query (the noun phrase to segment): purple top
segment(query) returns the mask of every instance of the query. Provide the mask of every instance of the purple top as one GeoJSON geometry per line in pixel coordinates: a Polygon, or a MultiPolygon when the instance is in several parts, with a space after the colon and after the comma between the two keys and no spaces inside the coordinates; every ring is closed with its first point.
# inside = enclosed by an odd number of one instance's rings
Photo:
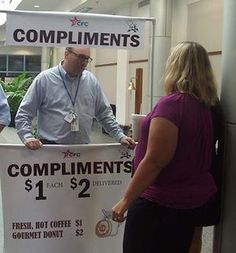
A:
{"type": "Polygon", "coordinates": [[[145,198],[158,203],[161,205],[174,208],[187,209],[198,207],[205,203],[216,191],[214,180],[209,171],[211,166],[213,145],[213,128],[211,115],[211,111],[194,97],[186,93],[181,93],[177,92],[167,96],[162,97],[160,100],[142,122],[141,127],[141,135],[135,152],[134,171],[143,158],[146,152],[149,129],[150,124],[152,119],[156,117],[162,117],[167,119],[174,123],[179,128],[178,141],[175,154],[173,158],[169,163],[161,172],[152,185],[147,188],[141,196],[145,198]]]}

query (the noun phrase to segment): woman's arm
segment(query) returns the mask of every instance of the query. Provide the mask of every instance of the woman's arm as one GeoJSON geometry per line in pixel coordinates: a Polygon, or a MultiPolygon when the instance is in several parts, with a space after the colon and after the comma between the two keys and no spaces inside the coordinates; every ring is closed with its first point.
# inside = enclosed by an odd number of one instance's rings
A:
{"type": "Polygon", "coordinates": [[[130,205],[135,199],[139,197],[142,192],[157,178],[160,172],[171,160],[174,156],[178,139],[178,129],[176,125],[170,121],[164,118],[157,117],[151,120],[148,139],[147,150],[145,155],[143,159],[140,163],[133,177],[130,182],[126,191],[122,199],[112,208],[113,212],[113,218],[117,220],[117,219],[122,220],[124,214],[130,205]]]}

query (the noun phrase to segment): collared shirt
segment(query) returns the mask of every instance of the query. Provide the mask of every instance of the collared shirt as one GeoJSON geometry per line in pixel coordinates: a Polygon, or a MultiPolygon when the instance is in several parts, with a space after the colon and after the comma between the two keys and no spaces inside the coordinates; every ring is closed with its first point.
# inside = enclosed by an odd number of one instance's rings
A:
{"type": "Polygon", "coordinates": [[[61,144],[86,144],[90,142],[89,137],[94,117],[110,135],[118,141],[121,137],[125,136],[119,125],[116,121],[111,108],[105,96],[102,91],[99,83],[95,76],[90,71],[84,70],[80,77],[73,78],[67,75],[61,64],[57,66],[42,72],[35,78],[28,90],[19,108],[15,119],[17,132],[20,138],[23,142],[27,139],[33,137],[32,130],[32,119],[37,116],[37,129],[39,138],[46,139],[61,144]],[[70,112],[74,112],[77,116],[79,131],[71,131],[71,124],[64,119],[70,112]],[[76,93],[77,87],[79,92],[76,93]]]}
{"type": "Polygon", "coordinates": [[[0,86],[0,123],[1,125],[5,125],[5,126],[9,125],[10,121],[10,111],[6,96],[1,85],[0,86]]]}

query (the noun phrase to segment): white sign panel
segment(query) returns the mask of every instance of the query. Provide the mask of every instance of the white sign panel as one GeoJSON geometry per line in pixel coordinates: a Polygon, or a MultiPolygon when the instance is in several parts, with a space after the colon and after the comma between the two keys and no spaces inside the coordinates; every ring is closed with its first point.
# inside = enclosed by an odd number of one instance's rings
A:
{"type": "Polygon", "coordinates": [[[109,16],[101,16],[85,15],[75,13],[70,15],[69,14],[61,15],[63,14],[43,13],[14,12],[7,14],[6,35],[6,44],[20,46],[24,45],[29,46],[69,46],[74,47],[78,46],[93,47],[125,48],[130,49],[136,49],[143,48],[144,42],[144,20],[139,19],[119,18],[113,18],[109,16]]]}
{"type": "Polygon", "coordinates": [[[115,222],[111,218],[111,208],[121,197],[130,179],[132,152],[118,144],[101,145],[46,146],[36,151],[30,151],[22,145],[0,145],[1,167],[1,179],[4,231],[4,245],[5,253],[47,253],[52,252],[63,253],[67,252],[74,253],[111,253],[118,253],[122,252],[122,243],[124,224],[115,222]]]}

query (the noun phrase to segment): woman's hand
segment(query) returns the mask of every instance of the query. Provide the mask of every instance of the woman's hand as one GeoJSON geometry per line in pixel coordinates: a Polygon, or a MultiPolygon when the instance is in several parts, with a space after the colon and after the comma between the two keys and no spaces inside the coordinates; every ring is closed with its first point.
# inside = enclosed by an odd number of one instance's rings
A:
{"type": "Polygon", "coordinates": [[[120,201],[115,204],[112,208],[112,219],[115,221],[119,222],[123,222],[126,218],[126,216],[124,216],[124,215],[128,208],[128,205],[127,200],[126,202],[124,198],[123,197],[120,201]]]}

